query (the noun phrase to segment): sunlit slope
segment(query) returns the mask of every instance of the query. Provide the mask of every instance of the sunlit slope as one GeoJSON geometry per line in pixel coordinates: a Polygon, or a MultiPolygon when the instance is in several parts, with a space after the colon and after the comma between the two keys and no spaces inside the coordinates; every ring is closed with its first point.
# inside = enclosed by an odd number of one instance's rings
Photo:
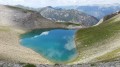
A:
{"type": "Polygon", "coordinates": [[[24,32],[10,28],[11,27],[0,26],[0,61],[2,61],[14,63],[25,63],[40,64],[51,64],[51,62],[46,59],[45,59],[40,55],[34,51],[28,48],[24,47],[19,44],[19,39],[20,41],[19,36],[20,34],[24,33],[24,32]]]}
{"type": "Polygon", "coordinates": [[[120,46],[120,14],[117,15],[101,23],[100,25],[92,27],[79,30],[76,32],[76,36],[75,39],[77,48],[79,53],[79,58],[78,56],[77,62],[81,63],[92,62],[102,61],[107,60],[118,57],[119,55],[120,57],[120,54],[116,54],[119,53],[120,53],[120,48],[119,50],[120,46]],[[108,56],[110,57],[107,57],[108,56]]]}

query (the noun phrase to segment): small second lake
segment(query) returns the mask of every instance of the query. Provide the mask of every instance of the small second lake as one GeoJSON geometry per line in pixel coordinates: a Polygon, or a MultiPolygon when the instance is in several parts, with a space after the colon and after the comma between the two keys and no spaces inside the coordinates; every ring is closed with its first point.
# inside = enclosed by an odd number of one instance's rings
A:
{"type": "Polygon", "coordinates": [[[24,47],[30,48],[35,51],[41,55],[45,58],[53,62],[58,63],[62,63],[70,61],[76,58],[77,56],[76,45],[75,47],[74,36],[76,31],[74,30],[58,29],[42,29],[40,30],[34,30],[32,31],[21,35],[21,39],[20,41],[21,45],[26,46],[24,47]]]}

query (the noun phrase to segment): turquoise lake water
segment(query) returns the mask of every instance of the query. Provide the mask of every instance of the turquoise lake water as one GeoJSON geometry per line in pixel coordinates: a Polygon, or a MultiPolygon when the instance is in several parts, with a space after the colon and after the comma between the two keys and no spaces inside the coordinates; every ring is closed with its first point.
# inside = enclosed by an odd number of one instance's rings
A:
{"type": "Polygon", "coordinates": [[[23,45],[24,46],[32,49],[47,59],[56,63],[60,63],[67,62],[74,59],[77,55],[77,53],[75,45],[74,38],[75,30],[71,30],[59,29],[42,29],[40,30],[36,30],[26,33],[22,35],[21,34],[21,38],[20,42],[22,46],[23,45]]]}

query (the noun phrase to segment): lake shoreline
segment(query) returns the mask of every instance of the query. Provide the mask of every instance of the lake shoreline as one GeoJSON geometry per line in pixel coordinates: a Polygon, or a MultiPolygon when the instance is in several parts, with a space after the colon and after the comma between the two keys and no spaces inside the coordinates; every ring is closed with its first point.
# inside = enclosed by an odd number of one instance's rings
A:
{"type": "MultiPolygon", "coordinates": [[[[17,63],[25,63],[40,64],[54,64],[54,63],[46,59],[36,52],[29,48],[25,47],[19,44],[21,43],[19,43],[20,37],[18,37],[22,34],[27,33],[25,32],[30,32],[25,30],[12,28],[11,27],[1,26],[0,29],[5,29],[9,31],[2,31],[0,30],[1,31],[0,34],[1,39],[0,37],[1,42],[0,47],[1,50],[0,53],[2,56],[0,56],[0,60],[1,59],[4,61],[12,62],[17,63]],[[6,39],[5,37],[9,37],[11,39],[6,39]],[[9,43],[5,43],[8,42],[9,41],[9,43]],[[6,57],[4,57],[5,54],[6,57]],[[32,58],[35,57],[37,58],[32,58]],[[16,55],[13,55],[14,54],[16,55]],[[22,55],[24,56],[21,56],[22,55]]],[[[74,30],[69,28],[64,28],[64,29],[69,30],[74,30]]],[[[58,29],[62,29],[60,28],[55,28],[58,29]]]]}
{"type": "Polygon", "coordinates": [[[25,32],[21,32],[23,31],[17,29],[15,30],[9,28],[1,27],[0,30],[1,28],[0,33],[0,50],[1,48],[0,55],[0,60],[7,61],[8,62],[21,63],[25,63],[40,64],[53,64],[53,63],[44,58],[39,54],[35,52],[31,49],[25,47],[19,44],[19,38],[20,40],[19,35],[25,32]]]}
{"type": "Polygon", "coordinates": [[[76,30],[65,29],[61,29],[55,28],[57,29],[53,28],[55,29],[43,29],[33,30],[30,32],[25,33],[20,36],[21,37],[21,41],[20,42],[22,46],[33,49],[33,50],[49,60],[55,63],[60,63],[60,64],[62,63],[63,64],[74,60],[74,56],[75,58],[76,56],[77,50],[75,48],[74,39],[73,35],[74,36],[76,30]],[[49,46],[49,47],[47,46],[48,44],[49,46]],[[40,45],[41,44],[43,45],[40,45]],[[75,53],[75,56],[74,55],[75,53]]]}

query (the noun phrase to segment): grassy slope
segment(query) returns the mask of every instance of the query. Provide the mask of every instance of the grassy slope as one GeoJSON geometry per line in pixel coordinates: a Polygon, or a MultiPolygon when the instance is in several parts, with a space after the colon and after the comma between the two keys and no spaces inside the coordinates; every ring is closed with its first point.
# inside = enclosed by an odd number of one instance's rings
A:
{"type": "MultiPolygon", "coordinates": [[[[88,55],[88,56],[92,55],[90,56],[95,56],[93,55],[97,53],[90,51],[89,52],[89,48],[91,51],[91,49],[98,48],[98,49],[95,50],[99,50],[99,45],[100,46],[104,45],[109,42],[109,39],[113,38],[113,40],[116,36],[119,37],[120,37],[119,32],[120,34],[120,15],[119,15],[117,16],[116,16],[108,20],[97,26],[92,27],[84,29],[79,30],[77,31],[75,41],[76,39],[77,48],[79,52],[80,56],[79,54],[79,59],[76,61],[80,60],[79,61],[83,59],[84,58],[82,57],[87,58],[86,56],[88,55]],[[117,22],[116,20],[117,18],[117,22]],[[87,53],[88,52],[90,53],[87,53]]],[[[111,55],[115,53],[112,53],[118,51],[118,49],[117,49],[114,51],[109,53],[109,55],[107,52],[107,56],[108,55],[112,57],[106,57],[106,55],[102,56],[98,58],[95,59],[101,60],[105,60],[109,58],[109,59],[114,57],[112,56],[114,55],[111,55]]],[[[119,43],[118,45],[120,45],[119,43]]],[[[106,49],[105,47],[104,49],[106,49]]]]}

